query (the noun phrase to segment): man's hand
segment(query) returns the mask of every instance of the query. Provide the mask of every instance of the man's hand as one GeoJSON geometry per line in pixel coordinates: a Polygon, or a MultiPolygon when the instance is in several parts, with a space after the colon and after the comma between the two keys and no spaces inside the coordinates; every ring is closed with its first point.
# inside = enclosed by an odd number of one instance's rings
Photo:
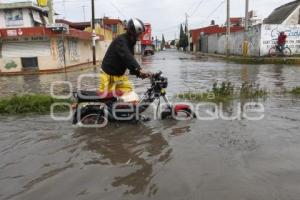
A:
{"type": "Polygon", "coordinates": [[[151,73],[147,72],[145,72],[142,68],[139,72],[139,77],[143,79],[148,78],[152,75],[151,73]]]}

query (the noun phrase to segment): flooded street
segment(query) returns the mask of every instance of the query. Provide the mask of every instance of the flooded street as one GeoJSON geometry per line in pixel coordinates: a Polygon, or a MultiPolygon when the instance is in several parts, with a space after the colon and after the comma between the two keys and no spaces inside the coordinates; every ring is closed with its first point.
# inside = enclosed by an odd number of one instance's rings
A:
{"type": "MultiPolygon", "coordinates": [[[[145,123],[135,124],[113,123],[102,129],[88,129],[72,127],[71,122],[55,122],[47,115],[0,116],[0,199],[6,200],[11,199],[29,200],[34,199],[52,200],[57,199],[103,199],[108,200],[125,199],[220,200],[258,200],[298,200],[300,195],[300,100],[278,94],[282,90],[300,86],[300,67],[284,65],[247,65],[235,64],[209,58],[201,58],[175,51],[166,51],[158,53],[152,57],[140,58],[142,65],[146,70],[154,72],[161,70],[169,79],[169,87],[167,91],[171,99],[179,92],[198,91],[205,91],[211,87],[215,81],[231,81],[237,86],[246,81],[252,81],[269,90],[272,94],[263,103],[265,108],[264,119],[258,121],[240,120],[225,121],[221,119],[210,121],[191,120],[187,122],[170,120],[162,121],[155,120],[145,123]]],[[[93,73],[93,69],[63,74],[57,74],[34,76],[0,77],[1,96],[25,92],[49,93],[51,81],[69,80],[76,89],[78,75],[85,73],[93,73]]],[[[132,77],[138,93],[144,92],[149,85],[149,80],[138,80],[132,77]]],[[[83,84],[85,88],[92,88],[97,85],[83,84]]]]}

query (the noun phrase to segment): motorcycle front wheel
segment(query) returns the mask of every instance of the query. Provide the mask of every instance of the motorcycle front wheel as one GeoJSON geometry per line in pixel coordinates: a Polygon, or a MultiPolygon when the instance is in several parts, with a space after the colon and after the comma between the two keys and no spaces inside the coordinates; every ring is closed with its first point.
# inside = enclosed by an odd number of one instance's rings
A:
{"type": "Polygon", "coordinates": [[[106,116],[105,115],[103,110],[87,108],[85,108],[81,110],[80,116],[78,116],[77,111],[74,115],[74,118],[73,123],[76,124],[79,122],[80,125],[85,125],[83,126],[92,125],[106,125],[108,122],[108,120],[106,116]],[[79,118],[79,119],[76,118],[80,117],[79,118]],[[75,122],[77,123],[74,123],[75,122]]]}
{"type": "Polygon", "coordinates": [[[182,108],[184,109],[179,109],[173,112],[169,110],[162,111],[161,114],[161,119],[175,119],[186,120],[194,118],[195,116],[194,112],[189,108],[182,108]]]}

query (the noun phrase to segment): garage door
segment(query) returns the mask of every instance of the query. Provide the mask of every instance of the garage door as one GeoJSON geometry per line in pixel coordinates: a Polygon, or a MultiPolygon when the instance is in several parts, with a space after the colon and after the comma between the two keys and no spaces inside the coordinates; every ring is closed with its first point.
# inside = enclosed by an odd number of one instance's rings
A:
{"type": "Polygon", "coordinates": [[[2,50],[2,55],[4,58],[17,57],[33,57],[46,56],[50,56],[51,54],[50,46],[50,42],[17,42],[13,43],[3,43],[2,50]]]}

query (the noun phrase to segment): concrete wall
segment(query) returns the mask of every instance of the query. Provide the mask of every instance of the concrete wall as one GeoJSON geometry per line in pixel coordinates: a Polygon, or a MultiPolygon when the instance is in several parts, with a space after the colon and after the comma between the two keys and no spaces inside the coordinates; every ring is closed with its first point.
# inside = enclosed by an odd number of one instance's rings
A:
{"type": "MultiPolygon", "coordinates": [[[[212,34],[214,35],[209,35],[208,40],[208,52],[211,53],[225,54],[226,52],[226,46],[227,40],[226,35],[222,34],[212,34]]],[[[249,40],[249,55],[252,56],[259,56],[260,54],[260,38],[261,30],[260,26],[255,26],[251,28],[250,28],[248,32],[247,36],[249,40]]],[[[243,51],[244,39],[245,35],[244,32],[233,32],[235,33],[231,33],[231,35],[229,39],[230,42],[230,46],[229,46],[231,54],[236,55],[243,55],[243,51]]]]}
{"type": "Polygon", "coordinates": [[[23,25],[19,26],[11,26],[7,27],[6,25],[5,16],[5,12],[4,10],[0,10],[0,28],[14,28],[29,27],[33,27],[33,23],[32,18],[30,15],[30,9],[24,8],[23,10],[22,8],[23,16],[23,25]]]}
{"type": "Polygon", "coordinates": [[[111,43],[111,41],[101,41],[97,42],[97,49],[96,47],[97,53],[97,60],[99,60],[101,62],[103,59],[108,48],[111,43]]]}
{"type": "Polygon", "coordinates": [[[284,31],[287,35],[287,46],[292,50],[292,54],[300,54],[300,25],[269,25],[265,24],[262,26],[261,39],[261,43],[260,54],[261,56],[268,55],[269,51],[270,48],[275,45],[277,41],[278,35],[281,31],[284,31]]]}
{"type": "MultiPolygon", "coordinates": [[[[259,25],[251,27],[248,32],[247,35],[249,43],[248,46],[248,56],[267,56],[269,53],[269,49],[273,47],[277,42],[278,35],[282,30],[288,35],[287,42],[287,46],[292,50],[292,54],[300,54],[300,25],[269,25],[265,24],[263,25],[259,25]]],[[[208,52],[213,53],[226,54],[226,35],[221,35],[215,34],[208,36],[208,52]]],[[[244,36],[244,32],[236,32],[231,34],[230,40],[230,50],[231,54],[236,55],[243,55],[244,36]]]]}
{"type": "Polygon", "coordinates": [[[137,41],[136,45],[135,46],[135,51],[134,49],[135,53],[136,54],[141,55],[142,53],[142,48],[141,41],[137,41]]]}
{"type": "Polygon", "coordinates": [[[19,58],[0,58],[0,72],[17,72],[22,70],[21,59],[19,58]]]}
{"type": "Polygon", "coordinates": [[[249,43],[249,55],[252,56],[260,56],[261,38],[261,25],[255,25],[257,26],[250,27],[247,34],[249,43]]]}
{"type": "Polygon", "coordinates": [[[205,37],[201,37],[201,44],[200,51],[204,53],[208,53],[208,36],[203,36],[205,37]]]}
{"type": "MultiPolygon", "coordinates": [[[[65,49],[65,53],[66,65],[68,67],[92,62],[92,42],[88,40],[82,40],[67,38],[64,42],[65,49]]],[[[49,70],[64,69],[64,63],[63,44],[61,38],[54,37],[50,39],[49,44],[51,55],[49,56],[37,56],[38,58],[39,70],[49,70]]],[[[0,60],[0,72],[18,72],[22,71],[21,57],[14,57],[6,58],[1,57],[0,60]]],[[[105,54],[111,42],[109,41],[98,41],[96,44],[96,55],[97,61],[102,61],[105,54]]]]}
{"type": "Polygon", "coordinates": [[[5,28],[5,18],[4,11],[2,10],[0,10],[0,28],[5,28]]]}
{"type": "Polygon", "coordinates": [[[218,38],[219,38],[218,34],[212,34],[214,35],[210,35],[208,38],[208,53],[217,53],[218,51],[219,46],[218,43],[218,38]]]}
{"type": "MultiPolygon", "coordinates": [[[[95,29],[96,34],[101,35],[105,36],[104,37],[104,40],[112,41],[113,39],[113,34],[111,30],[106,29],[102,27],[98,24],[96,24],[95,29]]],[[[91,33],[92,32],[92,28],[90,27],[89,27],[84,30],[91,33]]]]}

